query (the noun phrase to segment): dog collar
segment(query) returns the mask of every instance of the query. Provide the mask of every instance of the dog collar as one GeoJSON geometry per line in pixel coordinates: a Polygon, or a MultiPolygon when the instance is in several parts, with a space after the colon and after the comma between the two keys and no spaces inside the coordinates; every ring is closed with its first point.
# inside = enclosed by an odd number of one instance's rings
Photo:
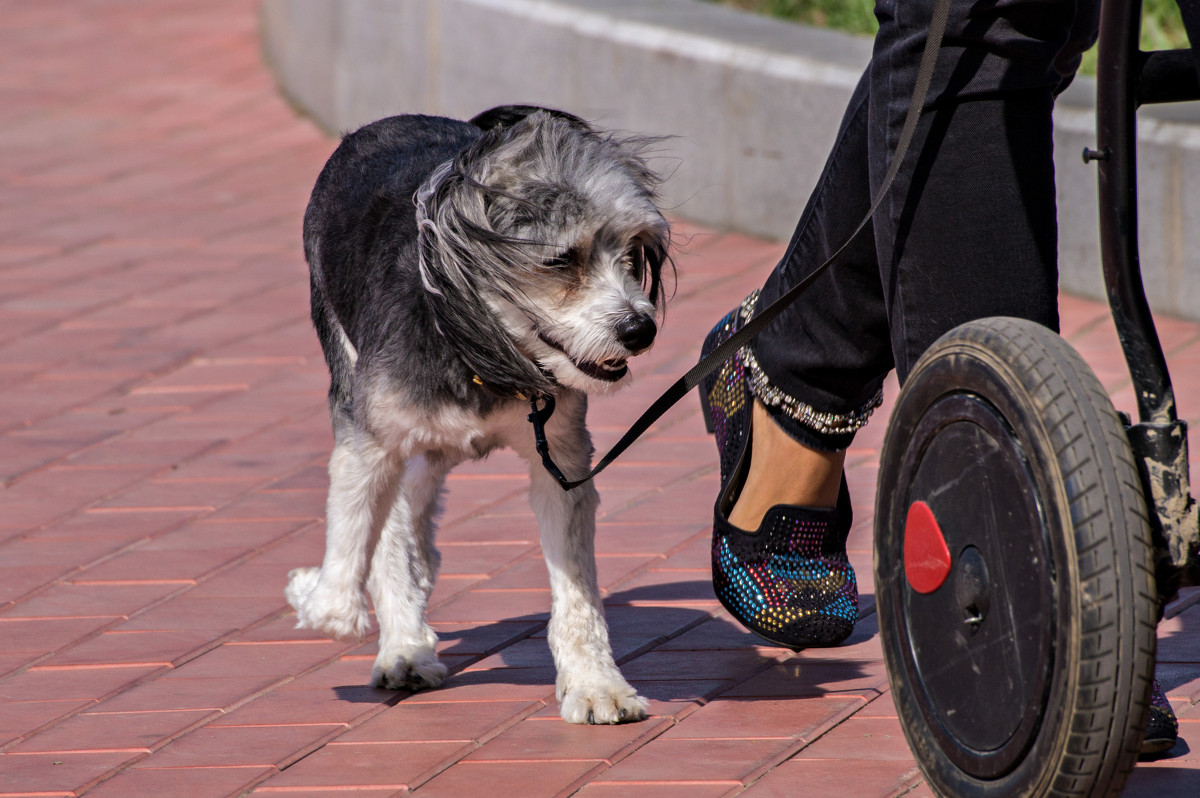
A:
{"type": "Polygon", "coordinates": [[[486,383],[479,375],[472,375],[472,383],[483,388],[496,397],[508,399],[517,399],[522,401],[526,401],[530,398],[527,394],[521,391],[516,391],[508,393],[503,392],[486,383]]]}

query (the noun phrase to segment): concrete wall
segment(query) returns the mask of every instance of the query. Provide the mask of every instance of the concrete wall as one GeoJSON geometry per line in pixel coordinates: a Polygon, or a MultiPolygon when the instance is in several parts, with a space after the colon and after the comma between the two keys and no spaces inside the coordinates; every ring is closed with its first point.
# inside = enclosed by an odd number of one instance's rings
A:
{"type": "MultiPolygon", "coordinates": [[[[392,113],[418,112],[467,117],[499,103],[530,103],[562,108],[609,127],[667,136],[655,166],[671,175],[663,194],[675,214],[713,227],[787,239],[828,154],[844,105],[870,54],[870,40],[778,22],[694,0],[263,0],[263,43],[284,92],[328,131],[343,131],[392,113]]],[[[1151,303],[1160,311],[1200,320],[1200,225],[1190,224],[1200,206],[1200,114],[1194,106],[1143,111],[1141,121],[1141,223],[1143,268],[1151,303]]],[[[1095,168],[1081,163],[1082,147],[1094,145],[1090,81],[1080,80],[1060,101],[1056,116],[1062,286],[1068,292],[1102,299],[1095,215],[1095,168]]]]}

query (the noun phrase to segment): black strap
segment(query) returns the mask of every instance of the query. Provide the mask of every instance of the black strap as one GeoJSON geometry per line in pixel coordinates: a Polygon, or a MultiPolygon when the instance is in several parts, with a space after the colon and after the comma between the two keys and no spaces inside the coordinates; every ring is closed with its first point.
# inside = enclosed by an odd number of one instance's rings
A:
{"type": "MultiPolygon", "coordinates": [[[[544,427],[554,408],[554,399],[548,395],[536,396],[530,400],[532,411],[528,417],[534,428],[536,448],[546,469],[564,490],[570,490],[592,479],[607,467],[668,410],[776,318],[829,268],[870,222],[894,181],[912,140],[932,80],[937,55],[944,33],[952,0],[937,0],[933,10],[929,29],[916,81],[901,134],[887,172],[868,212],[849,237],[828,259],[750,320],[732,336],[718,346],[674,383],[642,414],[622,437],[585,476],[577,480],[568,480],[551,458],[544,427]],[[545,404],[539,408],[539,399],[545,404]]],[[[784,256],[785,261],[791,254],[790,249],[784,256]]]]}

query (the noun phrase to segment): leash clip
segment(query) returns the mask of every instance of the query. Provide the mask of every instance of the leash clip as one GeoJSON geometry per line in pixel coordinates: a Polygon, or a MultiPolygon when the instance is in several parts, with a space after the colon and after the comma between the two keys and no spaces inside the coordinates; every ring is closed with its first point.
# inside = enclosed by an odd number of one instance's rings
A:
{"type": "Polygon", "coordinates": [[[530,397],[531,412],[526,419],[533,425],[535,439],[535,447],[547,472],[555,479],[564,490],[570,490],[577,485],[569,482],[550,456],[548,440],[545,431],[545,424],[553,414],[555,407],[555,401],[552,395],[539,393],[530,397]],[[539,408],[539,399],[544,403],[539,408]]]}

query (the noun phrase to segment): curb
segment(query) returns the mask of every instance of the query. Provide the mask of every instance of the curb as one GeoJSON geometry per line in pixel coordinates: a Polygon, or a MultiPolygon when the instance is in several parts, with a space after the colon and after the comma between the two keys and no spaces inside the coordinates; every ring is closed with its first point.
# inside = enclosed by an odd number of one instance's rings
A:
{"type": "MultiPolygon", "coordinates": [[[[707,226],[786,241],[824,164],[848,97],[870,55],[870,39],[780,22],[695,0],[263,0],[262,29],[265,51],[284,93],[328,131],[344,131],[393,113],[422,112],[465,118],[494,105],[517,102],[564,108],[607,127],[666,137],[655,166],[670,176],[663,191],[665,208],[707,226]]],[[[1200,116],[1195,105],[1156,108],[1140,113],[1140,235],[1146,292],[1154,310],[1200,321],[1200,228],[1185,221],[1200,210],[1200,116]]],[[[1060,99],[1054,117],[1060,232],[1060,283],[1064,292],[1103,300],[1096,220],[1095,169],[1081,163],[1082,148],[1093,145],[1092,81],[1080,78],[1060,99]]]]}

